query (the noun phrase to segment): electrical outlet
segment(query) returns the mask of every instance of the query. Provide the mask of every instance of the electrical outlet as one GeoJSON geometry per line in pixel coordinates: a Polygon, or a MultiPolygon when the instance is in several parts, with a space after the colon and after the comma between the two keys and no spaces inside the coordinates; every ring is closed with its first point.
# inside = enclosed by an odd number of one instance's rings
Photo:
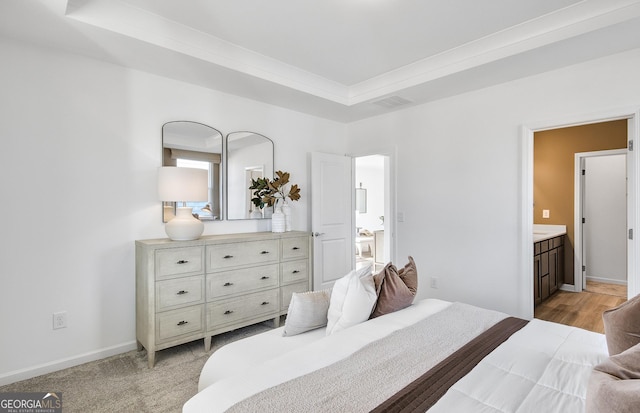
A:
{"type": "Polygon", "coordinates": [[[438,278],[436,277],[431,277],[430,282],[430,287],[434,289],[437,289],[438,287],[438,278]]]}
{"type": "Polygon", "coordinates": [[[53,313],[53,329],[57,329],[66,328],[67,326],[67,313],[66,311],[63,311],[59,312],[53,313]]]}

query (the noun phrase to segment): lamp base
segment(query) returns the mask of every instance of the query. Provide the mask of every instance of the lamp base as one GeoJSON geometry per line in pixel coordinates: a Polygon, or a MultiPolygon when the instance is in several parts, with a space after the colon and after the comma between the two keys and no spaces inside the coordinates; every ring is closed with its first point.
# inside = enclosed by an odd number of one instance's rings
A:
{"type": "Polygon", "coordinates": [[[204,230],[204,224],[193,216],[191,207],[176,207],[176,216],[165,224],[165,231],[171,240],[182,241],[198,239],[202,234],[204,230]]]}

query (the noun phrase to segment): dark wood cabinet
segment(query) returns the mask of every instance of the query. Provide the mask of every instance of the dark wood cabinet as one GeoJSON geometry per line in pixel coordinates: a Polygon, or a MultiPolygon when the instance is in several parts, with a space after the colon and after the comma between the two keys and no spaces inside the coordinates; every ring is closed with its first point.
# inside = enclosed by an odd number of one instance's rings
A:
{"type": "Polygon", "coordinates": [[[560,236],[534,243],[534,269],[533,273],[534,279],[534,302],[536,306],[547,299],[558,290],[563,278],[564,264],[564,236],[560,236]]]}
{"type": "Polygon", "coordinates": [[[540,286],[540,276],[539,278],[540,270],[540,254],[534,256],[534,301],[536,306],[542,302],[540,286]]]}

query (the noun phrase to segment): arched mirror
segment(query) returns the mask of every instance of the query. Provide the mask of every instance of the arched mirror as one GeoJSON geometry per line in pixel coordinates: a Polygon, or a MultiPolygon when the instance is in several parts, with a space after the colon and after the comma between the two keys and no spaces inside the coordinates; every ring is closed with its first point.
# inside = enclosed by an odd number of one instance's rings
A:
{"type": "Polygon", "coordinates": [[[227,219],[231,220],[238,219],[260,219],[269,217],[268,211],[260,209],[252,203],[253,191],[249,189],[253,179],[266,177],[272,180],[274,172],[274,146],[272,141],[264,135],[252,132],[233,132],[228,134],[226,138],[227,198],[227,219]]]}
{"type": "MultiPolygon", "coordinates": [[[[162,130],[163,166],[174,166],[206,169],[208,173],[208,200],[203,202],[190,202],[186,205],[193,208],[193,213],[198,215],[201,220],[222,220],[221,206],[223,205],[222,196],[223,192],[222,175],[223,136],[218,130],[205,124],[188,121],[172,121],[164,124],[162,130]]],[[[175,212],[175,202],[163,202],[163,222],[170,220],[175,212]]]]}

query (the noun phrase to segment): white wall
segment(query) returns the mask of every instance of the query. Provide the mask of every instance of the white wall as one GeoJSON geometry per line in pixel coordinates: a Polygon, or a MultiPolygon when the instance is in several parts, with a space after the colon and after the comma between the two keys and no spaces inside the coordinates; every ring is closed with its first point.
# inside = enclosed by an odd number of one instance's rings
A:
{"type": "MultiPolygon", "coordinates": [[[[193,120],[214,126],[225,134],[237,130],[257,131],[275,141],[275,168],[291,172],[292,181],[302,187],[302,199],[294,205],[294,230],[308,230],[309,182],[306,154],[311,151],[345,151],[346,129],[344,125],[272,106],[80,57],[36,48],[0,38],[0,122],[2,198],[0,214],[3,218],[0,254],[0,313],[2,329],[0,336],[0,385],[33,375],[109,354],[134,349],[135,340],[134,239],[165,237],[161,216],[161,206],[156,194],[156,169],[161,163],[161,126],[169,120],[193,120]],[[68,311],[68,328],[52,331],[52,312],[68,311]]],[[[205,234],[270,230],[267,221],[205,222],[205,234]]]]}
{"type": "Polygon", "coordinates": [[[404,221],[397,224],[397,257],[414,256],[419,272],[419,298],[432,297],[461,301],[503,311],[524,317],[533,310],[526,308],[525,283],[531,282],[522,276],[521,252],[524,235],[522,231],[522,125],[588,114],[623,107],[640,107],[640,49],[629,52],[422,105],[350,124],[349,129],[350,151],[364,151],[388,144],[389,136],[393,136],[397,147],[397,211],[404,214],[404,221]],[[438,277],[438,289],[429,288],[429,277],[438,277]]]}

